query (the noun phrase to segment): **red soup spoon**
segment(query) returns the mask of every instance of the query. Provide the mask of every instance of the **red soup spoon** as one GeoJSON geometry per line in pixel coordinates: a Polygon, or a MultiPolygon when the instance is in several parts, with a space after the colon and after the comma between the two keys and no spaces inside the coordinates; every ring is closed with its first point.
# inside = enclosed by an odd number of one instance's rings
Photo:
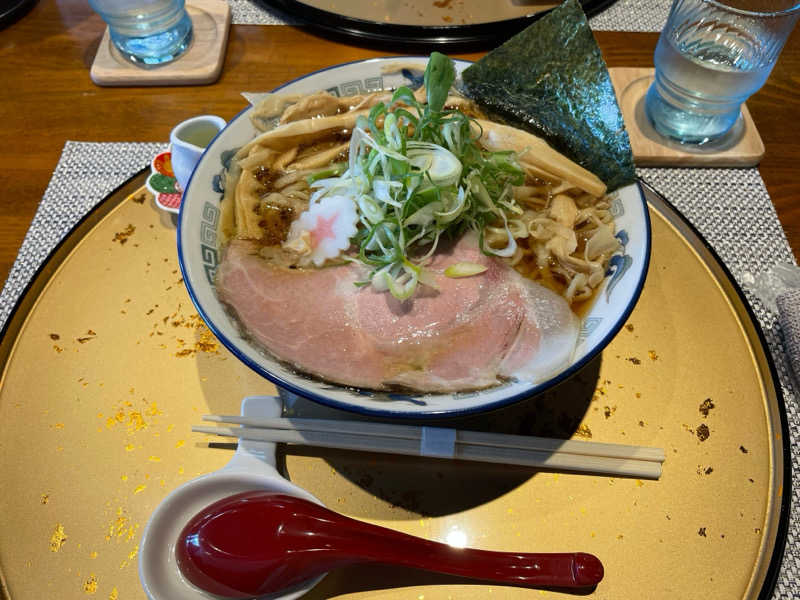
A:
{"type": "Polygon", "coordinates": [[[596,585],[603,577],[604,569],[598,558],[587,553],[512,553],[453,547],[348,518],[315,503],[293,496],[260,491],[249,491],[225,498],[207,507],[190,520],[180,534],[176,548],[177,563],[183,575],[200,589],[228,598],[249,598],[289,589],[336,568],[357,563],[392,564],[475,579],[524,586],[563,587],[578,588],[596,585]]]}

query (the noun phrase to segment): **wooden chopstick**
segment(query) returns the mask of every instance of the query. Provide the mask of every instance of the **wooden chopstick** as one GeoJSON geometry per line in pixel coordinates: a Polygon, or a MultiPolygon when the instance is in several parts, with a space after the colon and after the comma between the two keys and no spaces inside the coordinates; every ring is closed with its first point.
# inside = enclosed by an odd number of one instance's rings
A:
{"type": "MultiPolygon", "coordinates": [[[[453,437],[451,457],[459,459],[512,464],[552,469],[599,473],[657,479],[661,473],[661,464],[665,459],[663,449],[573,440],[564,440],[527,436],[444,429],[429,426],[428,432],[447,432],[453,437]]],[[[300,444],[333,448],[383,452],[418,456],[425,454],[421,449],[425,428],[411,425],[400,425],[355,421],[289,418],[267,418],[213,415],[206,415],[203,420],[243,425],[239,427],[208,427],[196,426],[191,429],[196,432],[261,441],[300,444]]]]}
{"type": "MultiPolygon", "coordinates": [[[[666,459],[663,449],[659,448],[574,440],[568,440],[521,435],[489,433],[476,431],[456,430],[456,442],[474,445],[525,449],[543,451],[662,462],[666,459]]],[[[235,424],[259,428],[356,434],[358,435],[366,433],[375,436],[420,440],[422,435],[422,427],[418,426],[342,420],[298,418],[269,418],[217,415],[205,415],[201,418],[206,421],[235,424]]]]}

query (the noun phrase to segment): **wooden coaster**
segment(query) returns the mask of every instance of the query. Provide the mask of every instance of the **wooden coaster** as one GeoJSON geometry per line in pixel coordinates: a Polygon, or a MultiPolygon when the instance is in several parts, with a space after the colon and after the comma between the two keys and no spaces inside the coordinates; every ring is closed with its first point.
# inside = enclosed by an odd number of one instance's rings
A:
{"type": "Polygon", "coordinates": [[[718,141],[697,147],[686,146],[664,138],[657,133],[649,122],[644,111],[644,97],[654,77],[654,68],[623,68],[609,68],[610,75],[630,138],[635,164],[639,166],[686,166],[749,167],[757,165],[764,154],[765,148],[746,105],[742,104],[742,114],[731,131],[718,141]]]}
{"type": "Polygon", "coordinates": [[[218,0],[192,0],[185,5],[193,25],[193,39],[187,51],[175,61],[163,65],[143,68],[133,64],[122,56],[116,47],[111,43],[108,27],[105,31],[90,71],[91,81],[100,86],[153,86],[196,85],[212,83],[219,77],[222,67],[231,18],[231,9],[227,2],[218,0]]]}

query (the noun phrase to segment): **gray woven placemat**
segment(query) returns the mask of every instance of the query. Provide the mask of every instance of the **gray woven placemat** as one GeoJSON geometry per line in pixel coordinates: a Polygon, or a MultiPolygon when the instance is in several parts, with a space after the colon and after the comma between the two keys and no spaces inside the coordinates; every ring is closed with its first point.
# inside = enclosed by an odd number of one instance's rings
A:
{"type": "MultiPolygon", "coordinates": [[[[628,31],[651,32],[660,31],[667,18],[671,4],[671,0],[618,0],[616,3],[590,19],[592,29],[600,31],[628,31]]],[[[237,24],[245,24],[278,25],[283,24],[296,25],[300,22],[291,16],[253,0],[228,0],[232,10],[232,23],[237,24]]]]}
{"type": "MultiPolygon", "coordinates": [[[[796,263],[763,182],[757,169],[651,169],[639,169],[639,176],[658,190],[690,220],[717,252],[739,283],[779,262],[796,263]]],[[[167,146],[159,143],[109,143],[67,142],[0,297],[0,328],[7,321],[15,303],[38,268],[56,245],[85,214],[115,188],[149,163],[153,156],[167,146]]],[[[777,368],[784,395],[793,449],[792,460],[793,476],[792,499],[793,508],[786,554],[773,599],[789,600],[800,597],[800,521],[796,508],[800,499],[800,419],[794,385],[783,349],[783,342],[776,316],[746,291],[749,301],[763,329],[777,368]]]]}

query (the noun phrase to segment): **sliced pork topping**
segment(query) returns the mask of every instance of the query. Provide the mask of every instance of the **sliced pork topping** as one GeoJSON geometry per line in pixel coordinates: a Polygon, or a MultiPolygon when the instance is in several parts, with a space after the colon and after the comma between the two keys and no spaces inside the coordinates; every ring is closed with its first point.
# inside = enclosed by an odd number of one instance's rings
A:
{"type": "Polygon", "coordinates": [[[336,383],[381,390],[401,388],[423,391],[447,392],[490,387],[514,376],[537,382],[567,366],[577,339],[578,322],[565,300],[547,289],[521,277],[514,270],[478,251],[476,238],[469,234],[451,248],[438,251],[429,267],[438,289],[429,287],[405,302],[370,288],[353,285],[365,276],[361,267],[355,264],[317,269],[286,269],[262,259],[251,242],[235,241],[230,243],[218,272],[217,292],[256,343],[297,369],[336,383]],[[460,278],[446,277],[443,271],[456,262],[485,266],[483,273],[460,278]]]}

